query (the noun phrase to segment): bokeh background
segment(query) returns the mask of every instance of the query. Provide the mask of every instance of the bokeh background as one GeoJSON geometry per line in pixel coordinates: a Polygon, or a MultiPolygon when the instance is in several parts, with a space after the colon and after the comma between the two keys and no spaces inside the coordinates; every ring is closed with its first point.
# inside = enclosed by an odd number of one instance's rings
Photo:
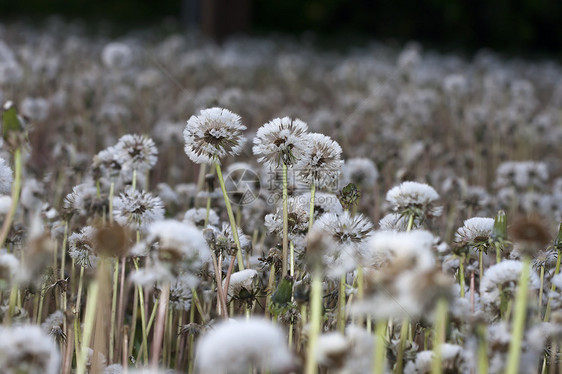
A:
{"type": "Polygon", "coordinates": [[[409,0],[161,0],[157,1],[147,0],[50,0],[0,0],[0,20],[5,22],[15,18],[28,18],[34,21],[39,21],[48,15],[57,14],[67,19],[81,18],[94,25],[99,21],[109,21],[114,32],[118,32],[123,29],[163,23],[200,30],[205,34],[220,41],[232,34],[241,32],[256,35],[275,33],[295,35],[313,35],[318,41],[335,44],[374,38],[379,40],[401,42],[415,40],[435,47],[471,51],[484,47],[511,53],[547,54],[560,57],[562,44],[562,0],[434,0],[419,1],[409,0]]]}

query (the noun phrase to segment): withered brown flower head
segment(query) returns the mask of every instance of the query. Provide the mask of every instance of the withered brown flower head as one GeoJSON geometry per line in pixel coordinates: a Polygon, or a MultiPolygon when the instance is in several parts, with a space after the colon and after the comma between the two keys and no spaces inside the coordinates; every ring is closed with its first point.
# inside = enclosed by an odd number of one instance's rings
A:
{"type": "Polygon", "coordinates": [[[96,253],[112,257],[120,257],[118,258],[126,257],[132,245],[132,235],[131,230],[124,226],[114,223],[98,227],[95,231],[94,238],[95,249],[96,253]]]}
{"type": "Polygon", "coordinates": [[[518,251],[523,255],[531,256],[538,250],[542,250],[549,242],[553,238],[545,222],[541,218],[534,216],[530,217],[525,217],[514,220],[509,229],[509,238],[515,245],[518,251]]]}

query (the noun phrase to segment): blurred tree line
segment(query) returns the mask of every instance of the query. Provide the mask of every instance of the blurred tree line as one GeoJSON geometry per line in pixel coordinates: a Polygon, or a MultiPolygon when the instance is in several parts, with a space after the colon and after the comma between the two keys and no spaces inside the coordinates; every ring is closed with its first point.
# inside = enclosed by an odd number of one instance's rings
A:
{"type": "Polygon", "coordinates": [[[343,34],[370,36],[381,39],[392,38],[399,40],[417,40],[436,44],[460,46],[464,48],[475,48],[486,46],[502,50],[541,50],[559,53],[558,49],[562,46],[562,1],[557,0],[306,0],[80,0],[0,0],[0,19],[15,16],[39,17],[55,13],[68,17],[78,17],[90,19],[107,19],[136,26],[160,21],[163,17],[172,16],[180,20],[196,21],[207,33],[220,37],[239,31],[266,33],[274,31],[293,34],[310,31],[327,38],[343,34]],[[185,13],[198,12],[195,16],[185,13]]]}

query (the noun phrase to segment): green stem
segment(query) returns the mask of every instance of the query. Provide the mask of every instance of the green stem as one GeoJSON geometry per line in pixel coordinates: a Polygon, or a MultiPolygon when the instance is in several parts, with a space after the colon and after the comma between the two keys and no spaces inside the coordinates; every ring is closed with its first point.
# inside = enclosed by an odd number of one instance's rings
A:
{"type": "Polygon", "coordinates": [[[109,221],[111,225],[113,222],[113,205],[114,187],[114,182],[112,181],[110,185],[109,198],[108,196],[109,210],[109,221]]]}
{"type": "Polygon", "coordinates": [[[80,353],[80,363],[78,364],[76,374],[85,374],[86,368],[86,361],[87,357],[88,349],[92,335],[94,324],[97,305],[97,299],[99,291],[99,285],[96,279],[95,281],[94,279],[88,288],[88,295],[85,316],[83,337],[82,339],[80,353]]]}
{"type": "Polygon", "coordinates": [[[312,183],[311,186],[311,196],[310,201],[309,220],[309,224],[308,231],[310,232],[312,229],[314,218],[314,212],[315,196],[315,192],[316,188],[314,183],[312,183]]]}
{"type": "Polygon", "coordinates": [[[135,190],[136,190],[136,180],[137,170],[135,169],[133,169],[132,184],[132,189],[135,190]]]}
{"type": "MultiPolygon", "coordinates": [[[[551,294],[553,293],[549,293],[549,297],[547,301],[547,305],[544,318],[544,322],[546,322],[549,320],[551,311],[551,298],[552,300],[551,294]]],[[[561,264],[562,252],[561,250],[558,250],[557,257],[557,261],[554,275],[558,275],[560,271],[561,264]]],[[[555,291],[556,287],[554,283],[551,286],[551,291],[555,291]]]]}
{"type": "Polygon", "coordinates": [[[487,336],[486,329],[486,325],[481,324],[477,327],[478,339],[478,350],[477,354],[478,360],[478,373],[483,374],[488,372],[488,350],[487,341],[486,334],[487,336]]]}
{"type": "Polygon", "coordinates": [[[387,322],[384,320],[377,320],[375,327],[375,333],[374,356],[373,367],[372,374],[384,374],[385,370],[386,362],[385,352],[386,350],[385,338],[387,327],[387,322]]]}
{"type": "Polygon", "coordinates": [[[521,349],[525,325],[526,310],[527,304],[527,298],[528,282],[530,270],[530,260],[526,255],[522,261],[523,263],[515,300],[514,313],[512,324],[512,335],[510,343],[505,374],[516,374],[519,368],[521,349]]]}
{"type": "Polygon", "coordinates": [[[479,284],[482,284],[483,270],[483,250],[481,249],[479,249],[479,284]]]}
{"type": "Polygon", "coordinates": [[[538,313],[538,317],[539,321],[541,319],[542,311],[543,291],[544,287],[544,278],[545,270],[544,265],[541,265],[540,270],[540,285],[538,303],[537,309],[538,313]]]}
{"type": "Polygon", "coordinates": [[[463,253],[459,261],[459,269],[460,289],[460,294],[461,298],[465,298],[465,283],[464,268],[465,254],[463,253]]]}
{"type": "Polygon", "coordinates": [[[322,309],[322,275],[321,270],[316,267],[313,271],[311,285],[311,311],[309,336],[307,351],[306,368],[305,374],[313,374],[317,373],[317,361],[316,352],[319,334],[321,329],[322,309]]]}
{"type": "Polygon", "coordinates": [[[244,266],[240,242],[239,240],[237,227],[228,195],[226,189],[220,165],[219,163],[216,163],[216,170],[219,181],[225,202],[233,236],[235,243],[237,247],[238,270],[244,270],[244,266]]]}
{"type": "Polygon", "coordinates": [[[410,232],[413,227],[414,220],[414,216],[415,215],[411,214],[410,213],[407,226],[407,230],[406,231],[410,232]]]}
{"type": "Polygon", "coordinates": [[[7,316],[6,314],[5,319],[4,323],[7,326],[11,325],[14,312],[16,304],[18,291],[18,286],[14,283],[11,288],[9,300],[9,304],[7,316]]]}
{"type": "MultiPolygon", "coordinates": [[[[287,273],[288,241],[289,243],[288,236],[288,192],[287,169],[287,165],[283,162],[282,169],[282,194],[283,216],[283,222],[282,255],[282,268],[281,277],[283,278],[287,273]]],[[[291,267],[295,266],[292,263],[291,267]]]]}
{"type": "Polygon", "coordinates": [[[407,339],[409,322],[409,318],[405,317],[402,322],[400,333],[399,347],[398,348],[397,359],[395,371],[396,374],[401,374],[403,371],[404,352],[406,344],[407,339]]]}
{"type": "Polygon", "coordinates": [[[115,257],[114,262],[113,287],[112,301],[111,310],[110,335],[109,344],[109,364],[113,363],[114,356],[115,334],[115,329],[117,306],[117,293],[118,289],[119,267],[119,259],[115,257]]]}
{"type": "MultiPolygon", "coordinates": [[[[145,307],[144,298],[143,287],[139,284],[137,287],[138,294],[141,314],[141,326],[142,332],[143,352],[144,364],[148,363],[147,327],[145,307]]],[[[138,259],[134,258],[133,262],[136,270],[138,271],[139,269],[138,263],[138,259]]]]}
{"type": "Polygon", "coordinates": [[[433,350],[434,356],[432,362],[432,367],[431,374],[440,374],[443,372],[442,363],[442,354],[441,352],[443,343],[445,342],[445,336],[447,323],[448,303],[444,297],[438,300],[435,313],[435,333],[433,346],[433,350]]]}
{"type": "Polygon", "coordinates": [[[345,293],[346,285],[346,276],[344,273],[340,278],[338,294],[338,315],[337,324],[338,330],[343,334],[345,330],[345,313],[346,297],[345,293]]]}

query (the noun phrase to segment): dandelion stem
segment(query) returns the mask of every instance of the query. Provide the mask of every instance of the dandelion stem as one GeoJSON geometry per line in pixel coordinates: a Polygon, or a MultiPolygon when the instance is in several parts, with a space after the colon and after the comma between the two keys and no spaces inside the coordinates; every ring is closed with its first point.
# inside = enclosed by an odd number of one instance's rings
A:
{"type": "MultiPolygon", "coordinates": [[[[544,322],[547,322],[550,318],[551,309],[551,305],[552,295],[551,297],[552,292],[551,292],[547,301],[547,304],[544,318],[544,322]]],[[[561,250],[558,250],[557,255],[557,261],[554,275],[558,275],[560,271],[562,252],[561,250]]],[[[554,291],[556,288],[556,286],[553,282],[551,286],[551,291],[554,291]]]]}
{"type": "Polygon", "coordinates": [[[136,168],[133,169],[132,184],[132,189],[135,190],[136,190],[136,180],[137,172],[136,168]]]}
{"type": "Polygon", "coordinates": [[[524,330],[525,324],[528,282],[530,270],[530,259],[525,255],[522,260],[522,268],[515,300],[514,313],[512,324],[512,336],[509,347],[508,359],[506,367],[505,374],[516,374],[518,371],[524,330]]]}
{"type": "Polygon", "coordinates": [[[542,314],[542,303],[543,299],[544,281],[545,270],[544,265],[540,265],[540,282],[539,295],[537,308],[538,318],[540,321],[542,314]]]}
{"type": "Polygon", "coordinates": [[[448,303],[446,299],[440,298],[437,303],[435,314],[435,333],[433,347],[433,351],[434,355],[432,363],[432,367],[431,374],[440,374],[443,372],[442,363],[442,346],[445,341],[446,329],[447,323],[448,303]]]}
{"type": "Polygon", "coordinates": [[[460,290],[460,294],[461,298],[465,298],[465,283],[464,268],[465,254],[463,253],[460,258],[459,263],[459,270],[460,290]]]}
{"type": "Polygon", "coordinates": [[[488,373],[488,351],[486,335],[487,335],[486,330],[486,326],[483,324],[479,324],[477,328],[478,346],[478,353],[477,351],[478,359],[478,373],[481,374],[488,373]]]}
{"type": "Polygon", "coordinates": [[[399,374],[403,372],[404,354],[408,333],[409,317],[405,317],[402,322],[400,333],[400,337],[398,349],[396,366],[395,371],[396,374],[399,374]]]}
{"type": "Polygon", "coordinates": [[[117,302],[118,281],[119,275],[119,261],[117,257],[114,261],[113,287],[111,310],[111,314],[109,346],[109,364],[113,363],[114,356],[115,338],[115,326],[116,322],[117,302]]]}
{"type": "Polygon", "coordinates": [[[228,195],[226,189],[220,165],[219,163],[216,163],[216,170],[219,181],[225,202],[233,236],[235,243],[237,247],[237,252],[236,254],[238,262],[238,266],[239,270],[244,270],[244,266],[240,242],[239,240],[237,227],[228,195]]]}
{"type": "Polygon", "coordinates": [[[152,343],[152,349],[151,366],[155,371],[158,366],[164,335],[166,323],[166,315],[170,290],[170,285],[168,281],[163,285],[160,299],[156,321],[154,335],[152,343]]]}
{"type": "Polygon", "coordinates": [[[344,334],[345,326],[345,312],[346,298],[345,294],[346,284],[346,274],[343,274],[340,278],[338,293],[338,314],[337,323],[338,331],[344,334]]]}
{"type": "Polygon", "coordinates": [[[413,227],[414,219],[414,215],[412,214],[410,214],[408,220],[407,229],[406,231],[410,232],[413,227]]]}
{"type": "Polygon", "coordinates": [[[87,301],[84,324],[84,330],[81,344],[80,355],[80,363],[78,364],[76,374],[84,374],[86,369],[86,361],[88,349],[92,335],[94,324],[97,305],[97,298],[99,291],[99,285],[97,280],[95,280],[88,286],[88,294],[87,301]]]}
{"type": "Polygon", "coordinates": [[[287,273],[288,243],[289,242],[288,237],[288,189],[287,166],[284,162],[282,165],[282,194],[283,216],[283,227],[282,250],[282,267],[281,278],[283,278],[287,273]]]}
{"type": "Polygon", "coordinates": [[[308,231],[310,232],[312,229],[314,217],[314,213],[315,195],[315,185],[313,182],[311,185],[311,196],[310,201],[309,220],[309,224],[308,231]]]}
{"type": "Polygon", "coordinates": [[[269,318],[269,308],[273,291],[273,286],[275,279],[275,265],[273,262],[270,268],[269,276],[267,290],[266,303],[265,310],[266,318],[269,318]]]}
{"type": "MultiPolygon", "coordinates": [[[[148,362],[147,327],[146,315],[144,297],[143,287],[139,284],[137,287],[138,294],[141,314],[141,327],[142,331],[143,353],[144,363],[147,364],[148,362]]],[[[138,271],[139,269],[138,263],[138,259],[134,258],[133,262],[136,270],[138,271]]]]}
{"type": "Polygon", "coordinates": [[[374,349],[373,374],[383,374],[385,371],[386,362],[385,355],[386,346],[385,342],[385,338],[387,326],[387,322],[384,320],[377,320],[375,328],[375,338],[374,349]]]}
{"type": "Polygon", "coordinates": [[[306,367],[305,374],[313,374],[317,373],[317,363],[316,352],[319,333],[321,328],[322,306],[322,273],[317,265],[312,274],[311,289],[310,299],[311,297],[311,310],[310,323],[307,352],[306,367]]]}

